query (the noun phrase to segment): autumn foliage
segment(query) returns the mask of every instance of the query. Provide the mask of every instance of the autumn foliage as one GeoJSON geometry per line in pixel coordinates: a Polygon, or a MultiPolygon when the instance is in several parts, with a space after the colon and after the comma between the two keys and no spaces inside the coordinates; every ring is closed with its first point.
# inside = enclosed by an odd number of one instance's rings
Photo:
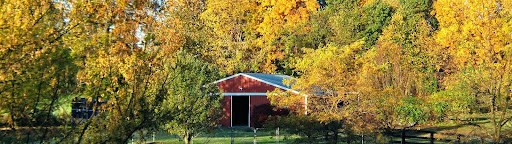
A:
{"type": "MultiPolygon", "coordinates": [[[[241,72],[252,72],[290,75],[297,78],[285,82],[300,94],[278,91],[268,93],[274,108],[291,108],[291,117],[257,118],[275,120],[270,125],[286,124],[291,127],[307,124],[303,129],[316,129],[312,131],[288,130],[309,137],[318,137],[335,133],[333,143],[337,141],[338,129],[348,133],[367,133],[378,134],[398,129],[421,128],[442,122],[467,120],[469,114],[476,114],[488,118],[489,124],[481,125],[483,134],[478,136],[500,143],[511,139],[512,103],[512,2],[508,0],[483,1],[465,0],[265,0],[102,0],[98,1],[80,0],[0,0],[0,124],[8,133],[1,135],[24,142],[89,143],[125,143],[136,134],[143,135],[160,128],[178,134],[191,143],[192,138],[214,126],[220,109],[221,92],[217,87],[207,85],[221,77],[241,72]],[[94,111],[103,111],[87,121],[71,120],[69,103],[75,96],[94,100],[107,100],[107,104],[94,106],[94,111]],[[304,108],[307,96],[307,116],[304,108]]],[[[269,106],[260,110],[268,114],[269,106]]]]}

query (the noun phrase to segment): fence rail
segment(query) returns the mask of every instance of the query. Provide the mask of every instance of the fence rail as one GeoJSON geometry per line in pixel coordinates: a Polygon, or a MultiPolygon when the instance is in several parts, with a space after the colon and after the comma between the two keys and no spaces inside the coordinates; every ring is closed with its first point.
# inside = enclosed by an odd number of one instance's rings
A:
{"type": "Polygon", "coordinates": [[[469,136],[458,134],[438,133],[439,132],[420,130],[398,130],[400,131],[392,132],[391,136],[398,137],[400,137],[400,140],[392,140],[391,143],[397,143],[406,144],[404,143],[411,144],[432,144],[435,142],[448,142],[461,143],[461,138],[470,138],[470,139],[483,141],[483,139],[479,137],[473,136],[469,136]],[[440,138],[436,139],[434,135],[442,135],[447,136],[456,137],[456,139],[444,139],[440,138]],[[419,142],[411,141],[411,139],[422,140],[428,140],[428,142],[419,142]],[[417,136],[419,135],[423,135],[425,134],[429,134],[429,136],[428,137],[422,136],[417,136]]]}

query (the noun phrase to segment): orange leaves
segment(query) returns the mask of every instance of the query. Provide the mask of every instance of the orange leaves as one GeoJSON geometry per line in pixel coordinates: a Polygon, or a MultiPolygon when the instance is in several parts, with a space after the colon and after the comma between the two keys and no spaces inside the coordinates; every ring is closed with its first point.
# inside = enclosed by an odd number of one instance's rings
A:
{"type": "Polygon", "coordinates": [[[290,0],[292,1],[284,0],[263,0],[259,7],[259,11],[263,16],[263,20],[259,26],[258,31],[265,35],[265,34],[270,35],[274,35],[278,32],[279,28],[292,28],[295,26],[305,23],[309,19],[309,15],[313,12],[319,7],[315,0],[290,0]]]}
{"type": "MultiPolygon", "coordinates": [[[[282,56],[280,55],[282,50],[280,50],[282,41],[286,35],[281,34],[287,30],[292,30],[298,27],[304,25],[308,21],[311,14],[316,11],[319,6],[315,0],[261,0],[258,9],[257,13],[261,23],[258,24],[256,31],[260,33],[261,37],[257,39],[257,44],[261,47],[266,51],[265,54],[267,56],[264,68],[266,72],[270,72],[274,71],[277,67],[272,62],[275,60],[281,60],[282,56]]],[[[283,56],[288,54],[284,53],[283,52],[283,56]]]]}

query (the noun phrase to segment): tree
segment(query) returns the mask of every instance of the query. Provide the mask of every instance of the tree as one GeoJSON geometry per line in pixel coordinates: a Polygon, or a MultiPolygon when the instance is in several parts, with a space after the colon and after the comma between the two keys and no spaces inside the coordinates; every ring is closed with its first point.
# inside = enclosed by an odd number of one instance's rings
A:
{"type": "Polygon", "coordinates": [[[455,72],[449,75],[446,83],[448,90],[460,90],[468,92],[466,96],[476,98],[490,109],[489,114],[491,117],[492,129],[490,135],[495,142],[501,142],[501,138],[503,133],[503,126],[511,121],[510,109],[511,103],[510,99],[512,67],[509,65],[512,59],[511,50],[510,28],[511,24],[509,20],[511,16],[510,9],[512,5],[509,1],[443,1],[437,1],[434,5],[437,19],[439,20],[439,31],[435,36],[436,40],[440,45],[442,51],[449,55],[445,64],[452,68],[455,72]],[[462,84],[469,84],[463,85],[462,89],[455,89],[462,84]]]}
{"type": "MultiPolygon", "coordinates": [[[[365,131],[372,130],[373,126],[372,122],[376,113],[373,102],[370,97],[366,97],[365,86],[359,83],[359,75],[364,72],[363,64],[367,62],[372,55],[372,51],[364,51],[364,41],[360,40],[346,46],[340,46],[333,44],[328,44],[327,46],[315,50],[311,49],[307,49],[306,54],[294,64],[296,69],[301,76],[294,82],[293,89],[300,90],[300,94],[289,94],[276,92],[268,97],[274,105],[285,106],[302,107],[302,100],[306,95],[308,100],[307,104],[308,114],[319,119],[318,120],[326,123],[344,121],[345,124],[355,126],[355,130],[365,131]]],[[[297,109],[299,114],[303,109],[297,109]]]]}
{"type": "Polygon", "coordinates": [[[169,76],[172,80],[169,85],[168,94],[164,100],[162,108],[159,112],[167,114],[162,122],[165,129],[171,133],[180,135],[184,140],[186,144],[193,143],[192,138],[216,125],[220,117],[221,108],[221,101],[223,97],[217,85],[212,83],[220,77],[217,69],[209,64],[205,63],[190,55],[182,52],[178,52],[176,60],[171,66],[172,72],[169,76]]]}
{"type": "Polygon", "coordinates": [[[371,83],[372,90],[375,95],[381,95],[374,98],[383,97],[382,102],[377,103],[379,110],[383,112],[379,115],[378,120],[382,122],[382,127],[389,129],[411,127],[425,121],[427,110],[424,103],[432,93],[437,91],[437,80],[434,76],[435,68],[435,61],[430,60],[434,57],[429,49],[434,46],[433,41],[431,37],[433,30],[431,26],[427,21],[430,17],[428,12],[431,10],[431,6],[427,1],[400,1],[399,6],[390,21],[388,26],[386,26],[375,44],[376,56],[373,61],[375,62],[373,76],[366,83],[371,83]]]}
{"type": "Polygon", "coordinates": [[[23,137],[25,143],[29,143],[34,139],[38,139],[43,142],[48,140],[49,126],[56,125],[65,121],[58,121],[52,113],[56,111],[62,100],[70,96],[71,93],[75,91],[75,77],[77,68],[73,61],[75,57],[71,53],[72,50],[66,47],[64,38],[77,26],[64,20],[64,7],[62,3],[57,2],[50,0],[32,1],[28,0],[21,0],[19,1],[4,1],[0,2],[0,85],[0,112],[8,119],[0,123],[7,123],[10,128],[10,132],[14,136],[21,142],[23,137]]]}
{"type": "Polygon", "coordinates": [[[298,42],[298,39],[309,32],[311,27],[307,24],[311,15],[315,12],[318,7],[318,3],[313,0],[295,0],[291,1],[283,0],[248,0],[226,1],[223,0],[219,1],[206,1],[206,9],[200,16],[205,20],[206,24],[211,31],[212,36],[210,40],[212,47],[210,51],[204,54],[210,55],[212,62],[221,65],[221,69],[225,70],[229,73],[236,71],[248,71],[272,73],[276,71],[283,72],[290,68],[288,64],[294,55],[301,53],[302,46],[296,47],[294,42],[298,42]]]}
{"type": "MultiPolygon", "coordinates": [[[[382,129],[386,130],[410,127],[425,121],[427,110],[423,102],[429,95],[437,90],[436,80],[434,76],[434,62],[429,61],[429,57],[433,57],[428,49],[432,45],[432,28],[427,22],[431,8],[430,4],[422,1],[401,1],[396,8],[392,8],[388,3],[380,1],[364,3],[345,1],[341,3],[334,3],[333,10],[339,12],[330,19],[332,29],[340,32],[329,35],[334,39],[341,36],[340,41],[334,42],[316,50],[307,50],[303,57],[299,59],[295,65],[295,69],[300,76],[293,88],[308,96],[308,109],[312,115],[320,115],[321,121],[334,120],[346,120],[347,124],[353,125],[356,131],[374,131],[382,129]],[[343,18],[353,19],[355,21],[345,22],[343,18]],[[362,16],[362,19],[358,19],[358,14],[362,16]],[[360,40],[353,42],[359,36],[360,40]],[[335,27],[334,23],[341,27],[335,27]],[[351,45],[342,46],[347,43],[351,45]]],[[[297,105],[298,101],[303,95],[277,95],[270,98],[279,105],[297,105]]],[[[329,10],[330,4],[325,9],[329,10]]]]}
{"type": "Polygon", "coordinates": [[[142,133],[157,127],[160,116],[155,110],[160,107],[167,92],[171,79],[169,75],[170,71],[168,67],[173,53],[181,43],[177,33],[170,32],[163,34],[158,32],[159,28],[165,29],[159,18],[158,2],[152,1],[135,1],[114,0],[110,1],[73,1],[69,13],[69,19],[77,21],[81,24],[71,32],[77,35],[68,38],[69,45],[79,59],[76,63],[82,68],[77,76],[82,88],[80,96],[96,100],[101,99],[108,100],[108,104],[100,105],[95,105],[93,110],[100,113],[92,117],[77,128],[70,130],[71,136],[61,138],[70,143],[125,143],[137,132],[142,133]]]}
{"type": "Polygon", "coordinates": [[[388,3],[379,0],[371,3],[367,3],[363,8],[362,13],[362,17],[363,25],[364,29],[359,33],[359,38],[366,38],[366,43],[367,47],[374,45],[377,40],[385,27],[391,19],[393,12],[393,10],[388,3]]]}
{"type": "Polygon", "coordinates": [[[205,28],[204,20],[200,16],[205,10],[205,1],[201,0],[178,0],[174,1],[165,1],[166,5],[164,11],[165,15],[162,17],[165,21],[165,26],[171,30],[177,33],[183,40],[183,47],[179,47],[193,54],[201,57],[198,58],[205,59],[203,54],[208,52],[209,41],[205,35],[210,35],[210,31],[205,28]]]}
{"type": "Polygon", "coordinates": [[[257,37],[253,44],[262,49],[257,54],[258,63],[263,64],[260,71],[270,73],[278,69],[278,62],[284,59],[288,55],[293,53],[300,52],[300,48],[288,49],[284,49],[284,41],[286,36],[296,33],[302,34],[303,33],[307,33],[309,28],[300,26],[304,24],[310,19],[310,15],[316,11],[319,6],[315,0],[260,0],[258,6],[257,11],[250,20],[252,24],[255,23],[257,27],[256,31],[252,32],[250,37],[257,37]]]}
{"type": "Polygon", "coordinates": [[[206,10],[200,15],[211,34],[208,40],[211,44],[209,48],[209,52],[204,53],[212,64],[218,65],[221,72],[228,74],[232,74],[236,72],[252,71],[256,60],[255,53],[259,50],[250,43],[255,39],[248,37],[248,33],[254,28],[253,24],[248,20],[255,14],[257,6],[255,1],[249,0],[206,0],[206,10]]]}
{"type": "MultiPolygon", "coordinates": [[[[324,19],[328,21],[321,24],[329,27],[330,34],[329,32],[327,39],[329,42],[334,43],[341,45],[347,45],[352,43],[360,39],[359,35],[363,31],[364,27],[363,25],[365,21],[362,20],[363,14],[363,9],[364,5],[361,4],[359,0],[349,0],[345,1],[339,1],[329,2],[327,6],[325,7],[323,11],[327,12],[329,17],[324,19]]],[[[316,13],[321,13],[320,11],[316,13]]]]}

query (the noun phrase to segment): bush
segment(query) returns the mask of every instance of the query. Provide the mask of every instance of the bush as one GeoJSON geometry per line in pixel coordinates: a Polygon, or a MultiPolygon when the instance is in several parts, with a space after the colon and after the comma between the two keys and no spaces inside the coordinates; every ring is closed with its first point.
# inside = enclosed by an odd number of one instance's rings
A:
{"type": "Polygon", "coordinates": [[[269,104],[264,104],[256,106],[255,105],[253,112],[252,111],[251,121],[254,125],[254,127],[256,127],[260,128],[264,126],[265,122],[271,120],[271,118],[276,118],[276,116],[285,116],[289,114],[289,110],[287,109],[283,109],[277,108],[269,104]]]}
{"type": "Polygon", "coordinates": [[[274,129],[278,127],[282,130],[287,132],[291,134],[295,134],[300,136],[303,138],[296,139],[296,143],[318,143],[318,140],[321,139],[325,140],[327,143],[334,143],[338,141],[338,133],[341,132],[347,136],[349,142],[352,134],[351,128],[347,126],[344,121],[336,121],[320,122],[317,118],[312,116],[296,115],[290,115],[288,116],[277,116],[266,122],[265,128],[274,129]]]}

